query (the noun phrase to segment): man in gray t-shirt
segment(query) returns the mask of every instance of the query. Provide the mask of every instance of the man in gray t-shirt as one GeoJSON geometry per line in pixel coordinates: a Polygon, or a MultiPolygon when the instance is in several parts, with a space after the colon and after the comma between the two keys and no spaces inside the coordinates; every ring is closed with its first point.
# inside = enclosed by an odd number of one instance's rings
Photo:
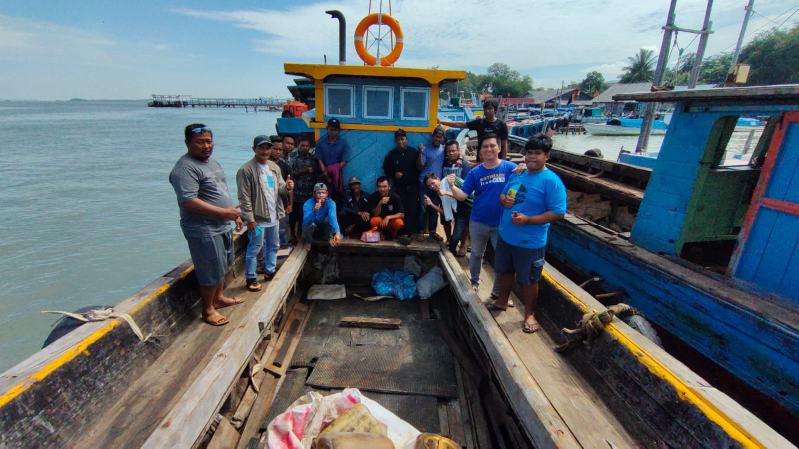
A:
{"type": "Polygon", "coordinates": [[[242,303],[240,299],[224,297],[223,293],[225,276],[229,266],[233,261],[233,249],[231,225],[234,221],[237,231],[243,227],[238,206],[233,205],[222,166],[210,157],[213,151],[213,134],[210,128],[202,124],[191,124],[185,128],[184,133],[187,152],[176,163],[168,178],[175,191],[180,211],[180,221],[182,230],[188,244],[193,263],[203,305],[203,318],[207,323],[217,326],[227,324],[228,320],[215,309],[242,303]]]}

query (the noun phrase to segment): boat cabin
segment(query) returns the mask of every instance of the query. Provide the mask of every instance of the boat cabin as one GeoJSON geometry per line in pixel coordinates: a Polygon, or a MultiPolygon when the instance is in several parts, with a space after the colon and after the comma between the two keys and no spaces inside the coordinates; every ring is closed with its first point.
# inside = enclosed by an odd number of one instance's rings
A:
{"type": "Polygon", "coordinates": [[[705,266],[712,265],[724,267],[728,275],[750,283],[767,292],[799,302],[799,212],[799,177],[794,175],[799,167],[799,85],[774,86],[676,91],[617,95],[613,99],[646,102],[675,102],[676,106],[632,230],[631,241],[652,252],[681,257],[705,266]],[[739,118],[753,114],[769,118],[751,154],[734,153],[728,149],[739,118]]]}
{"type": "Polygon", "coordinates": [[[440,87],[445,83],[465,79],[465,71],[373,66],[299,64],[285,64],[284,69],[287,74],[304,76],[314,80],[316,108],[309,125],[314,131],[316,140],[326,137],[326,121],[334,117],[341,122],[342,136],[348,143],[352,152],[344,169],[345,179],[351,176],[358,176],[367,190],[372,189],[376,180],[382,173],[382,162],[386,153],[395,147],[394,132],[401,128],[407,132],[409,148],[415,148],[421,143],[426,142],[437,125],[440,87]]]}

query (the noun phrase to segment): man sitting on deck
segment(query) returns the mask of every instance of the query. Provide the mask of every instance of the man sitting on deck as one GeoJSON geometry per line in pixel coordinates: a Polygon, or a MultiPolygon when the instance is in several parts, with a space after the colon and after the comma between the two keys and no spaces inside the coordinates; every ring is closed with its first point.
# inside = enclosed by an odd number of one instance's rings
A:
{"type": "Polygon", "coordinates": [[[313,240],[328,240],[331,246],[337,246],[341,238],[340,230],[337,219],[336,208],[336,203],[328,198],[328,191],[327,186],[323,183],[317,183],[314,187],[314,196],[306,201],[303,206],[303,216],[302,237],[305,243],[309,243],[313,240]]]}
{"type": "Polygon", "coordinates": [[[354,176],[349,179],[348,184],[350,189],[350,193],[347,197],[346,202],[341,215],[341,225],[346,235],[359,238],[362,233],[371,229],[371,220],[368,194],[364,193],[361,188],[361,181],[354,176]]]}
{"type": "Polygon", "coordinates": [[[176,163],[168,178],[175,191],[180,209],[181,227],[188,244],[201,297],[203,320],[215,326],[225,325],[230,321],[216,310],[243,302],[236,298],[230,298],[223,295],[225,274],[233,261],[234,253],[230,222],[234,222],[238,231],[243,225],[239,211],[231,199],[224,172],[220,164],[211,158],[214,146],[212,130],[203,124],[191,124],[185,128],[184,135],[187,152],[176,163]]]}
{"type": "Polygon", "coordinates": [[[279,220],[286,215],[281,197],[292,191],[294,186],[290,178],[285,183],[280,175],[280,168],[270,158],[272,143],[269,137],[262,135],[254,138],[253,147],[254,157],[240,167],[236,176],[239,200],[243,218],[247,225],[248,233],[248,244],[245,255],[245,274],[248,291],[261,291],[261,284],[257,282],[256,266],[258,254],[264,246],[264,279],[269,282],[275,274],[277,263],[277,253],[279,249],[279,220]]]}
{"type": "Polygon", "coordinates": [[[483,116],[467,122],[438,121],[441,125],[459,128],[465,128],[476,131],[478,140],[477,145],[478,150],[477,161],[482,161],[479,150],[482,146],[482,142],[487,135],[497,135],[500,148],[500,153],[499,157],[503,160],[507,158],[509,132],[507,125],[496,117],[498,106],[497,100],[488,99],[483,102],[483,116]]]}
{"type": "MultiPolygon", "coordinates": [[[[379,229],[384,236],[390,240],[394,240],[405,225],[404,220],[405,215],[401,198],[396,194],[391,191],[391,187],[387,176],[382,176],[377,179],[376,184],[377,191],[372,194],[369,198],[369,207],[371,211],[371,228],[375,230],[379,229]]],[[[399,243],[407,245],[411,242],[408,238],[403,236],[398,239],[399,243]]]]}
{"type": "Polygon", "coordinates": [[[499,297],[488,307],[498,310],[505,310],[513,283],[514,272],[521,289],[520,295],[525,307],[524,332],[532,333],[541,329],[534,316],[534,309],[538,294],[538,285],[543,267],[549,223],[556,221],[565,215],[567,204],[567,196],[565,186],[557,175],[546,167],[552,145],[551,138],[539,133],[528,140],[526,144],[524,161],[527,169],[525,173],[514,173],[506,184],[500,199],[504,208],[499,227],[499,234],[495,258],[495,270],[500,280],[499,297]]]}
{"type": "Polygon", "coordinates": [[[338,119],[330,118],[327,124],[327,135],[317,141],[315,149],[315,155],[323,180],[327,184],[329,192],[332,198],[337,201],[343,198],[343,169],[347,163],[346,159],[350,154],[350,149],[345,139],[340,136],[341,129],[341,125],[338,119]]]}

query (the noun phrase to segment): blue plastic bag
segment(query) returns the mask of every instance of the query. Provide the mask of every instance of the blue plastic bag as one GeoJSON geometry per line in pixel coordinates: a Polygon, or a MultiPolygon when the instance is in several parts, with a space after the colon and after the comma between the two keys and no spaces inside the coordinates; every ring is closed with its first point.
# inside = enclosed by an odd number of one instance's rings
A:
{"type": "Polygon", "coordinates": [[[416,284],[412,273],[404,271],[381,271],[373,274],[372,281],[372,286],[377,295],[389,295],[395,297],[401,301],[408,300],[414,298],[417,294],[416,284]]]}

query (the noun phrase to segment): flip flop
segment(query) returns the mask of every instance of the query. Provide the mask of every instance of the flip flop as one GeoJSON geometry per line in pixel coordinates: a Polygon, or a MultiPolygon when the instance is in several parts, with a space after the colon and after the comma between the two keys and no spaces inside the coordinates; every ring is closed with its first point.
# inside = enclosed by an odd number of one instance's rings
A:
{"type": "Polygon", "coordinates": [[[532,323],[532,324],[525,321],[522,328],[523,332],[528,333],[534,333],[540,330],[541,330],[541,325],[537,322],[532,323]]]}
{"type": "Polygon", "coordinates": [[[237,297],[232,297],[229,299],[233,299],[233,303],[227,304],[223,304],[218,306],[214,303],[214,308],[216,309],[220,309],[224,308],[241,304],[245,302],[245,301],[237,297]]]}
{"type": "Polygon", "coordinates": [[[213,326],[221,326],[225,325],[229,323],[229,320],[221,314],[217,314],[217,318],[213,319],[209,316],[203,316],[202,320],[213,326]]]}
{"type": "Polygon", "coordinates": [[[486,303],[486,308],[490,311],[506,311],[507,309],[508,308],[503,308],[496,305],[495,303],[491,302],[490,303],[486,303]]]}

